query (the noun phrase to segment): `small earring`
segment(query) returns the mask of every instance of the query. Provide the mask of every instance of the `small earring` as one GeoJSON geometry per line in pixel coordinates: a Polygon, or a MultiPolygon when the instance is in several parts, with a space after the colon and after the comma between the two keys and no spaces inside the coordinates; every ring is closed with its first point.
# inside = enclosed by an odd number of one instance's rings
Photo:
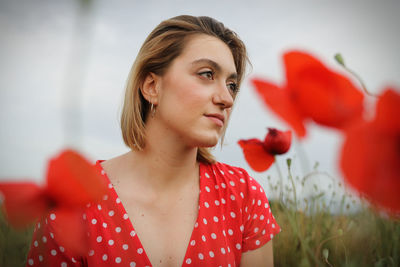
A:
{"type": "Polygon", "coordinates": [[[151,104],[151,117],[154,118],[156,110],[156,108],[152,102],[151,104]]]}

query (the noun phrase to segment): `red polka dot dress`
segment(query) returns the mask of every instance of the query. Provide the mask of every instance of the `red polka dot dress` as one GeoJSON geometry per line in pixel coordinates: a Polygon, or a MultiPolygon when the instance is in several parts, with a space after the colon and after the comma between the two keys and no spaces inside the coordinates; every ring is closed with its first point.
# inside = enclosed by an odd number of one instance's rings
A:
{"type": "MultiPolygon", "coordinates": [[[[198,216],[181,266],[239,266],[242,253],[259,248],[272,239],[274,235],[280,232],[280,228],[271,212],[267,198],[261,186],[242,169],[221,163],[211,164],[200,163],[200,188],[198,216]]],[[[109,185],[109,191],[98,204],[89,205],[82,219],[87,225],[90,250],[85,257],[74,258],[70,253],[57,242],[57,238],[52,231],[52,225],[57,223],[57,214],[50,214],[46,220],[36,225],[35,230],[27,260],[27,266],[152,266],[141,243],[140,239],[131,223],[136,218],[129,218],[124,207],[101,165],[101,161],[97,161],[96,166],[102,173],[109,185]]]]}

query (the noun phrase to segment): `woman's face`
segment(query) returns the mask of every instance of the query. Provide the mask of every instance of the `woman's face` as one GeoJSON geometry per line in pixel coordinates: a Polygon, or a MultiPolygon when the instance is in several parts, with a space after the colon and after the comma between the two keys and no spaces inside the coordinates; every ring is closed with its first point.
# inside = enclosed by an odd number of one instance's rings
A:
{"type": "Polygon", "coordinates": [[[168,131],[172,131],[185,144],[192,147],[208,147],[216,145],[227,124],[236,91],[236,70],[232,54],[228,46],[217,38],[202,34],[190,37],[181,55],[173,61],[164,75],[160,77],[159,88],[159,95],[156,116],[168,131]]]}

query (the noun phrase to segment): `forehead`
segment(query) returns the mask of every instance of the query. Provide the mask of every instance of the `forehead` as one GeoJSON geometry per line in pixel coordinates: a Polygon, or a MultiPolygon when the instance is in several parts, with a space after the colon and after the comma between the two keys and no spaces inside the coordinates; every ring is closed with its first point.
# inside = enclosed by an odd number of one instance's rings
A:
{"type": "Polygon", "coordinates": [[[186,41],[185,46],[181,54],[174,60],[178,63],[191,64],[201,59],[208,59],[215,62],[220,65],[223,71],[229,73],[236,73],[236,69],[232,53],[230,49],[224,42],[219,39],[215,37],[203,34],[197,34],[189,37],[186,41]]]}

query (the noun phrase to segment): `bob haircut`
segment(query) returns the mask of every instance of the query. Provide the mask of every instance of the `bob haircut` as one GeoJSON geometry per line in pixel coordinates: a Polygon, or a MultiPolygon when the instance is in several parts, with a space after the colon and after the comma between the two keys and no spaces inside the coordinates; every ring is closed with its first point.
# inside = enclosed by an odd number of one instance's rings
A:
{"type": "MultiPolygon", "coordinates": [[[[218,38],[227,45],[232,53],[238,77],[237,84],[239,88],[242,81],[248,59],[246,49],[244,44],[239,38],[236,33],[227,28],[220,22],[212,18],[204,16],[197,17],[186,15],[182,15],[161,22],[149,35],[144,42],[134,62],[129,74],[127,82],[124,103],[121,115],[121,129],[124,143],[133,150],[142,150],[145,145],[145,124],[150,108],[150,104],[143,96],[140,89],[145,79],[150,72],[160,76],[164,74],[174,59],[178,57],[184,49],[189,37],[199,34],[204,34],[218,38]]],[[[197,160],[206,163],[214,163],[215,160],[208,147],[198,147],[197,160]]]]}

